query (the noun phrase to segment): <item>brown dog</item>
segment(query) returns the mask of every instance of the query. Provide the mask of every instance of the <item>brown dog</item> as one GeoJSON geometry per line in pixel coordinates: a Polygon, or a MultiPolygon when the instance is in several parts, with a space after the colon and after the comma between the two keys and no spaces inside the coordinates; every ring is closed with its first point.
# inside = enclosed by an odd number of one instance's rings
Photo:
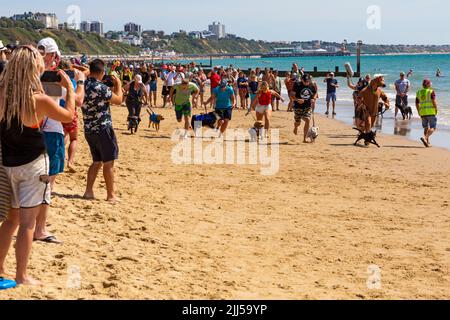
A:
{"type": "Polygon", "coordinates": [[[148,109],[147,111],[149,114],[149,128],[153,127],[158,133],[160,129],[160,122],[166,119],[161,115],[155,114],[154,112],[150,112],[148,109]]]}
{"type": "Polygon", "coordinates": [[[389,99],[381,88],[386,88],[385,80],[383,76],[380,76],[375,78],[370,82],[369,86],[362,90],[359,95],[359,100],[360,104],[357,108],[356,116],[357,124],[358,129],[366,133],[370,132],[375,124],[379,111],[379,106],[380,98],[384,102],[386,109],[389,109],[390,105],[389,99]]]}

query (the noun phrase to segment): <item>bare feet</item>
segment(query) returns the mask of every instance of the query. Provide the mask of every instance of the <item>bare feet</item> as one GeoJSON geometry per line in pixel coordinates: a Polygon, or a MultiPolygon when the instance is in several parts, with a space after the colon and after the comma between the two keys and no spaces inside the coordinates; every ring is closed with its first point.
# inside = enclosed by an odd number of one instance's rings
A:
{"type": "Polygon", "coordinates": [[[0,278],[12,278],[16,275],[14,273],[8,272],[8,271],[4,269],[0,269],[0,278]]]}
{"type": "Polygon", "coordinates": [[[83,199],[86,200],[95,200],[95,197],[93,193],[87,193],[87,192],[83,195],[83,199]]]}
{"type": "Polygon", "coordinates": [[[110,197],[112,198],[108,198],[107,201],[108,202],[111,204],[117,204],[122,202],[121,199],[120,199],[116,197],[110,197]]]}
{"type": "Polygon", "coordinates": [[[298,127],[294,127],[294,129],[293,133],[296,135],[298,135],[298,127]]]}
{"type": "Polygon", "coordinates": [[[39,281],[28,276],[27,276],[23,278],[16,278],[16,281],[17,285],[34,286],[42,286],[42,283],[39,281]]]}
{"type": "Polygon", "coordinates": [[[68,162],[67,168],[68,168],[69,173],[76,173],[75,165],[72,163],[68,162]]]}

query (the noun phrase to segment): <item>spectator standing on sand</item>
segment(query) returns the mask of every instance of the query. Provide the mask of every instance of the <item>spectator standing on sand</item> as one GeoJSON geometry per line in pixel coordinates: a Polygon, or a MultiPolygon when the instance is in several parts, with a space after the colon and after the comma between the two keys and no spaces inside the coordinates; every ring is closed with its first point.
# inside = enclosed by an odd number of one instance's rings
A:
{"type": "Polygon", "coordinates": [[[396,119],[399,109],[405,110],[404,109],[409,106],[408,105],[408,93],[410,89],[410,81],[406,78],[405,77],[405,73],[401,71],[400,75],[400,79],[398,79],[395,83],[396,94],[395,113],[395,117],[396,119]]]}
{"type": "Polygon", "coordinates": [[[103,166],[103,175],[105,179],[107,192],[107,200],[113,203],[117,201],[114,188],[114,163],[118,158],[119,150],[116,137],[112,125],[112,120],[110,110],[110,104],[120,105],[123,98],[121,80],[113,76],[112,79],[114,86],[112,90],[105,85],[102,81],[105,74],[105,64],[101,59],[97,59],[90,62],[90,75],[85,84],[85,99],[82,107],[84,123],[85,137],[90,149],[93,162],[88,170],[86,190],[84,196],[85,199],[95,199],[93,188],[100,168],[103,166]]]}
{"type": "Polygon", "coordinates": [[[27,272],[37,218],[43,206],[48,206],[51,201],[50,180],[48,175],[49,165],[44,135],[40,128],[45,117],[50,117],[58,121],[67,122],[73,120],[75,104],[75,93],[71,82],[66,73],[62,71],[58,72],[62,79],[60,83],[66,91],[65,99],[66,103],[65,108],[61,108],[57,101],[45,94],[40,79],[41,74],[45,71],[44,59],[40,52],[31,46],[19,46],[13,53],[0,80],[0,116],[2,159],[5,170],[11,186],[11,210],[6,221],[0,226],[0,276],[5,273],[5,260],[15,234],[18,227],[15,249],[16,255],[16,282],[20,285],[39,285],[40,283],[29,276],[27,272]]]}
{"type": "Polygon", "coordinates": [[[323,81],[327,83],[327,93],[326,98],[327,108],[326,115],[330,115],[329,114],[330,101],[332,104],[332,115],[335,116],[336,114],[335,109],[337,97],[336,92],[339,87],[338,82],[335,78],[335,75],[332,71],[323,81]]]}
{"type": "MultiPolygon", "coordinates": [[[[279,74],[278,70],[275,70],[274,73],[274,85],[273,90],[280,96],[281,96],[282,90],[282,81],[280,76],[279,78],[279,74]]],[[[279,108],[280,100],[282,100],[274,95],[273,94],[272,101],[273,110],[279,111],[279,108]]]]}

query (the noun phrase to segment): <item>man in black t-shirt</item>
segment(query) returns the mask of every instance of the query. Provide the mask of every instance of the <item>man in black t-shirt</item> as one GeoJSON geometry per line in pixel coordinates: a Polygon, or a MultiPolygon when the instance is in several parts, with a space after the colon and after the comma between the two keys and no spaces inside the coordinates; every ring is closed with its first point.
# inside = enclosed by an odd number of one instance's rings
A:
{"type": "Polygon", "coordinates": [[[317,91],[314,85],[312,84],[310,76],[306,74],[302,76],[301,81],[297,81],[294,85],[293,90],[291,94],[291,98],[294,103],[294,117],[295,121],[294,134],[297,135],[298,133],[298,128],[303,120],[305,121],[304,134],[304,143],[308,143],[307,139],[307,134],[309,130],[312,113],[312,101],[315,101],[317,97],[317,91]]]}

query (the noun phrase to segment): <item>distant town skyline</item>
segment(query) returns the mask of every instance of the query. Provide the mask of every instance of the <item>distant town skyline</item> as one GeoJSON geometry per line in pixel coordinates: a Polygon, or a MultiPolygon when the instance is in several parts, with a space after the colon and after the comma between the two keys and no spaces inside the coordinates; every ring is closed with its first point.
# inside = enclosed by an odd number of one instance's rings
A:
{"type": "Polygon", "coordinates": [[[222,3],[204,0],[190,1],[173,0],[169,2],[137,0],[131,2],[115,1],[61,0],[57,1],[43,0],[39,1],[24,0],[3,4],[1,15],[6,17],[30,11],[35,12],[56,13],[60,23],[66,22],[70,15],[67,11],[68,6],[76,5],[81,9],[80,21],[103,21],[105,33],[110,30],[118,31],[123,30],[125,23],[132,22],[142,25],[142,30],[162,30],[169,34],[180,30],[193,31],[208,30],[208,25],[217,20],[226,25],[226,32],[249,39],[269,41],[304,41],[318,39],[325,41],[340,42],[346,39],[351,43],[360,40],[372,44],[449,44],[450,40],[446,36],[450,30],[450,25],[445,23],[450,9],[450,3],[434,0],[424,2],[400,0],[393,2],[386,0],[377,0],[377,6],[373,7],[373,2],[368,0],[348,1],[344,2],[325,0],[314,3],[305,3],[293,0],[286,0],[275,5],[272,1],[241,0],[232,0],[222,3]]]}

